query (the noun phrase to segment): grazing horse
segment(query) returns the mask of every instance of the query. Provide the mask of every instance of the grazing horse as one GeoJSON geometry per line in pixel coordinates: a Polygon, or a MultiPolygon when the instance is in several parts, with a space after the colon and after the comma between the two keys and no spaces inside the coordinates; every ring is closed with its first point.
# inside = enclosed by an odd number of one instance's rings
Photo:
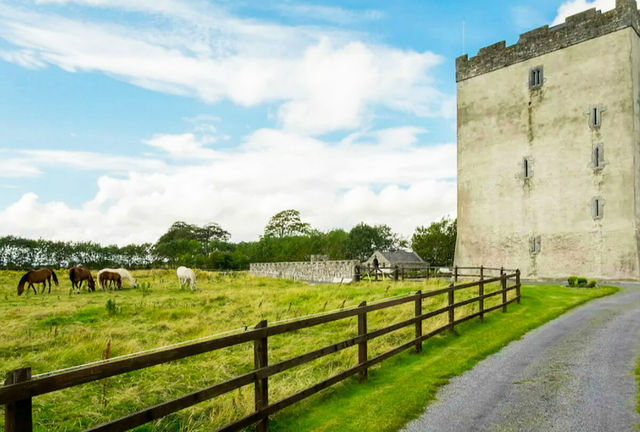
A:
{"type": "Polygon", "coordinates": [[[180,288],[183,289],[188,283],[191,290],[194,291],[196,290],[196,276],[193,270],[185,267],[181,266],[177,268],[177,276],[180,284],[180,288]]]}
{"type": "Polygon", "coordinates": [[[77,289],[78,293],[81,291],[82,285],[85,280],[87,281],[88,291],[95,291],[95,282],[90,272],[86,267],[82,266],[73,266],[69,271],[69,277],[71,281],[72,285],[72,290],[73,288],[77,289]]]}
{"type": "Polygon", "coordinates": [[[121,284],[122,279],[119,273],[115,272],[106,271],[102,271],[99,276],[99,282],[103,290],[106,290],[107,286],[110,282],[113,283],[115,282],[117,289],[121,290],[122,286],[122,282],[121,284]]]}
{"type": "Polygon", "coordinates": [[[51,293],[51,279],[53,279],[54,284],[58,287],[58,280],[56,275],[54,271],[50,269],[46,268],[36,270],[32,270],[28,272],[20,279],[17,289],[18,296],[22,295],[25,289],[25,284],[28,283],[27,290],[31,287],[36,295],[37,291],[33,284],[42,283],[43,285],[41,293],[44,293],[45,288],[48,281],[48,293],[51,293]]]}
{"type": "Polygon", "coordinates": [[[109,272],[119,273],[123,281],[124,280],[128,280],[132,288],[133,287],[137,287],[136,282],[128,270],[127,270],[123,268],[114,269],[106,268],[101,270],[100,270],[97,275],[98,280],[99,280],[101,273],[106,271],[109,272]]]}

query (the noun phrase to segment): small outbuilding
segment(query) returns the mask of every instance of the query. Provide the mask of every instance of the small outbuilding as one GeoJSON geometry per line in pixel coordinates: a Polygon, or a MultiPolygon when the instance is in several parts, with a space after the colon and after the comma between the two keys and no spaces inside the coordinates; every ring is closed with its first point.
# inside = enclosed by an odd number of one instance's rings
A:
{"type": "Polygon", "coordinates": [[[367,260],[362,263],[365,266],[387,268],[393,267],[406,268],[420,268],[427,267],[428,263],[423,260],[420,256],[413,251],[398,250],[394,251],[381,251],[377,250],[367,260]]]}

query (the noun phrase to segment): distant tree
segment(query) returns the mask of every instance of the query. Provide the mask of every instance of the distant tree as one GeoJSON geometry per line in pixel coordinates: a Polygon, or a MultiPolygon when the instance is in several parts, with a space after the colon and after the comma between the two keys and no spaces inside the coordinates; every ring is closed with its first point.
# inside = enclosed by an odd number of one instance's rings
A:
{"type": "Polygon", "coordinates": [[[220,225],[214,222],[212,222],[205,225],[201,228],[197,228],[195,231],[196,238],[195,239],[201,242],[205,243],[217,241],[218,242],[226,242],[230,239],[231,235],[229,232],[220,227],[220,225]]]}
{"type": "Polygon", "coordinates": [[[164,243],[176,240],[191,240],[206,243],[213,241],[227,241],[230,237],[230,233],[222,228],[216,223],[212,222],[202,227],[195,225],[186,223],[182,221],[177,221],[171,225],[167,232],[158,239],[157,243],[164,243]]]}
{"type": "Polygon", "coordinates": [[[417,227],[412,237],[412,249],[427,262],[438,265],[452,265],[454,258],[457,229],[457,219],[452,219],[444,218],[440,221],[431,223],[428,227],[421,226],[417,227]]]}
{"type": "Polygon", "coordinates": [[[385,251],[394,250],[407,246],[407,242],[403,240],[396,234],[392,230],[388,225],[379,225],[371,226],[362,222],[352,228],[349,234],[349,254],[351,258],[363,261],[373,254],[375,250],[385,251]]]}
{"type": "Polygon", "coordinates": [[[341,260],[348,259],[349,255],[349,233],[341,229],[334,229],[324,235],[324,242],[323,253],[333,260],[341,260]]]}
{"type": "Polygon", "coordinates": [[[300,215],[299,211],[292,209],[279,212],[273,216],[265,227],[264,236],[267,237],[271,237],[282,238],[292,236],[299,236],[309,234],[311,230],[310,225],[301,221],[300,215]]]}

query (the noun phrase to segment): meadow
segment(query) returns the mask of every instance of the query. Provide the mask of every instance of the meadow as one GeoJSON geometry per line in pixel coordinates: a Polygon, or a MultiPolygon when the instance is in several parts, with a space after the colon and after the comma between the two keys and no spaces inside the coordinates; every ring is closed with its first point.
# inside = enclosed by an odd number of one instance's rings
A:
{"type": "MultiPolygon", "coordinates": [[[[264,319],[272,323],[311,314],[355,306],[362,302],[440,288],[448,284],[446,280],[362,283],[350,285],[309,285],[303,282],[252,277],[242,273],[220,273],[198,272],[198,291],[180,290],[174,271],[151,270],[133,272],[140,286],[119,291],[73,294],[65,271],[57,272],[61,283],[50,295],[15,295],[20,272],[0,271],[0,371],[2,375],[13,369],[30,366],[34,375],[102,359],[108,344],[110,358],[184,341],[251,327],[264,319]]],[[[45,395],[34,398],[34,430],[70,431],[85,428],[229,378],[252,369],[253,346],[245,344],[45,395]]],[[[253,387],[248,386],[223,396],[203,403],[142,427],[137,430],[180,431],[211,430],[251,412],[253,408],[253,387]]],[[[269,361],[273,363],[354,336],[357,332],[356,317],[270,338],[269,361]]],[[[270,378],[270,399],[276,401],[355,364],[358,348],[350,348],[270,378]]],[[[520,322],[519,331],[502,331],[493,338],[498,344],[483,346],[487,352],[547,319],[591,298],[611,293],[613,289],[579,290],[551,287],[544,291],[536,290],[536,297],[545,296],[559,305],[546,314],[533,311],[530,324],[520,322]]],[[[348,388],[366,388],[349,382],[275,416],[274,428],[278,430],[317,430],[318,422],[330,424],[331,413],[310,407],[311,403],[337,397],[348,388]],[[313,420],[315,413],[325,412],[324,420],[304,422],[305,417],[313,420]]],[[[413,316],[413,303],[400,306],[372,313],[369,317],[369,331],[413,316]]],[[[370,342],[370,357],[410,340],[413,329],[407,328],[370,342]]],[[[445,295],[424,300],[424,311],[443,306],[447,301],[445,295]]],[[[443,325],[447,318],[444,314],[425,322],[425,331],[443,325]]],[[[507,318],[531,307],[512,305],[508,314],[493,313],[507,318]]],[[[476,295],[477,288],[456,293],[456,301],[476,295]]],[[[456,312],[457,317],[477,310],[475,303],[456,312]]],[[[373,369],[373,383],[377,372],[398,361],[391,360],[373,369]]],[[[452,336],[444,336],[425,343],[438,345],[452,336]]],[[[475,352],[463,362],[468,366],[479,353],[475,352]]],[[[488,308],[500,300],[495,297],[486,303],[488,308]]],[[[523,298],[535,292],[523,289],[523,298]]],[[[468,323],[464,328],[478,327],[477,323],[468,323]]],[[[495,285],[487,288],[487,292],[499,289],[495,285]]],[[[488,329],[493,318],[485,320],[488,329]]]]}

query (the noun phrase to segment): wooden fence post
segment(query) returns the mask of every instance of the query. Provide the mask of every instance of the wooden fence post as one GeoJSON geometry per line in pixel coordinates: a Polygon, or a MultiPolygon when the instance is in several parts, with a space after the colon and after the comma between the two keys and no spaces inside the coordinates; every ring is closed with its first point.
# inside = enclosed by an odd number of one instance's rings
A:
{"type": "Polygon", "coordinates": [[[507,281],[506,274],[504,274],[501,269],[501,277],[502,297],[502,311],[503,313],[507,312],[507,303],[506,305],[507,299],[507,281]]]}
{"type": "Polygon", "coordinates": [[[428,265],[427,266],[426,279],[428,280],[430,276],[430,271],[431,267],[430,264],[428,265]]]}
{"type": "Polygon", "coordinates": [[[517,303],[520,304],[520,299],[521,295],[520,290],[521,286],[520,277],[520,271],[518,268],[516,271],[516,289],[517,303]]]}
{"type": "Polygon", "coordinates": [[[405,279],[405,270],[403,265],[401,268],[401,273],[402,281],[406,280],[405,279]]]}
{"type": "MultiPolygon", "coordinates": [[[[364,340],[358,344],[358,364],[364,364],[367,360],[367,342],[366,338],[367,330],[367,319],[366,312],[358,313],[358,336],[365,336],[365,340],[364,340]]],[[[360,372],[360,381],[362,382],[367,380],[368,376],[368,369],[365,369],[360,372]]],[[[357,307],[362,308],[366,307],[366,301],[364,301],[357,307]]]]}
{"type": "MultiPolygon", "coordinates": [[[[418,317],[422,315],[422,291],[420,290],[416,292],[415,311],[415,316],[418,317]]],[[[423,323],[422,318],[416,322],[415,327],[415,338],[417,339],[422,336],[422,331],[423,323]]],[[[418,353],[422,352],[422,341],[418,341],[416,344],[416,352],[418,353]]]]}
{"type": "Polygon", "coordinates": [[[455,302],[454,297],[454,289],[453,291],[454,285],[450,283],[448,294],[448,304],[449,308],[448,315],[450,331],[454,331],[454,323],[455,317],[454,313],[455,311],[453,306],[455,302]]]}
{"type": "MultiPolygon", "coordinates": [[[[266,337],[254,340],[254,368],[259,369],[268,366],[268,338],[266,337]]],[[[255,380],[255,407],[256,411],[264,408],[268,406],[268,377],[255,380]]],[[[268,418],[263,418],[256,426],[256,432],[268,432],[268,418]]],[[[256,329],[267,328],[267,321],[263,320],[259,324],[255,326],[256,329]]]]}
{"type": "MultiPolygon", "coordinates": [[[[32,399],[28,398],[5,405],[5,432],[32,432],[32,399]]],[[[31,367],[12,371],[7,374],[6,385],[18,383],[31,380],[31,367]]]]}
{"type": "Polygon", "coordinates": [[[360,280],[360,266],[358,265],[356,265],[355,268],[354,276],[354,280],[355,282],[359,282],[360,280]]]}
{"type": "Polygon", "coordinates": [[[394,275],[394,280],[397,281],[399,280],[399,270],[398,265],[395,266],[394,275]]]}
{"type": "Polygon", "coordinates": [[[457,264],[454,268],[454,282],[458,282],[458,267],[457,264]]]}
{"type": "Polygon", "coordinates": [[[482,265],[480,268],[479,295],[479,313],[480,321],[484,321],[484,297],[483,299],[484,293],[484,268],[482,265]]]}

